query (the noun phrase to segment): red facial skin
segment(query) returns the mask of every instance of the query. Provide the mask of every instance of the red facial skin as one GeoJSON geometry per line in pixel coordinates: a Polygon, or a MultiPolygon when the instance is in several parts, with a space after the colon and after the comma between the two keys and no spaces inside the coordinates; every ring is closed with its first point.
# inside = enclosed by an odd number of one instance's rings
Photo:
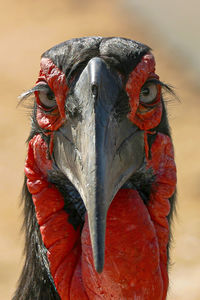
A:
{"type": "MultiPolygon", "coordinates": [[[[152,189],[148,206],[146,206],[136,190],[122,189],[117,193],[110,206],[107,217],[106,238],[105,265],[102,273],[98,274],[94,268],[87,216],[85,222],[83,230],[75,229],[68,221],[68,215],[64,209],[64,199],[55,186],[47,182],[47,172],[52,168],[52,162],[48,156],[49,150],[47,145],[39,134],[33,137],[29,144],[28,154],[25,167],[25,172],[27,179],[27,185],[32,197],[35,207],[37,220],[40,227],[43,242],[46,248],[51,272],[57,290],[62,300],[107,299],[116,299],[165,300],[168,286],[167,261],[167,246],[169,238],[169,225],[167,219],[170,209],[169,199],[175,191],[176,179],[176,170],[174,159],[172,142],[168,136],[158,133],[151,149],[151,159],[147,156],[147,168],[152,167],[156,176],[152,189]]],[[[155,63],[152,55],[147,53],[130,76],[126,88],[130,98],[131,111],[129,119],[146,132],[146,137],[149,131],[159,124],[162,112],[160,94],[156,100],[156,105],[146,113],[142,109],[142,104],[139,104],[139,91],[148,78],[154,76],[155,63]]],[[[54,92],[58,105],[58,109],[56,113],[55,122],[51,123],[52,119],[48,117],[42,109],[38,107],[37,116],[40,126],[50,130],[50,134],[60,126],[65,119],[64,112],[64,107],[67,91],[67,87],[62,75],[61,80],[56,81],[63,73],[48,59],[43,59],[39,80],[46,81],[54,92]]],[[[146,138],[145,145],[147,155],[148,142],[146,138]]]]}
{"type": "Polygon", "coordinates": [[[152,104],[148,104],[149,110],[145,109],[145,106],[139,100],[141,88],[148,79],[153,78],[159,78],[155,73],[155,62],[154,58],[152,54],[146,54],[143,58],[141,62],[137,65],[133,72],[129,76],[126,86],[127,95],[128,93],[130,100],[131,111],[128,117],[135,124],[142,130],[149,130],[156,127],[160,122],[162,114],[162,105],[160,97],[161,97],[161,93],[160,86],[158,93],[156,101],[152,104]]]}
{"type": "Polygon", "coordinates": [[[66,83],[66,78],[64,73],[57,68],[50,59],[46,58],[41,58],[41,68],[39,76],[37,83],[46,82],[55,94],[56,96],[57,107],[50,114],[46,114],[39,99],[38,92],[35,92],[37,104],[38,104],[37,111],[37,122],[41,128],[46,129],[50,131],[54,131],[58,129],[62,125],[66,119],[65,110],[65,103],[68,90],[68,87],[66,83]]]}

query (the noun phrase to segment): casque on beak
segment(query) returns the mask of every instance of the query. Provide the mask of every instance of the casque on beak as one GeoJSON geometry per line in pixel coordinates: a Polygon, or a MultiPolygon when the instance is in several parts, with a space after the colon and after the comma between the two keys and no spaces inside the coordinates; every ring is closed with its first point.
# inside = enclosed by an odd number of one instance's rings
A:
{"type": "Polygon", "coordinates": [[[144,160],[144,151],[143,132],[125,116],[122,120],[118,120],[115,110],[122,85],[119,75],[115,72],[109,69],[105,61],[100,58],[96,57],[91,59],[80,75],[74,87],[70,102],[74,96],[79,107],[78,116],[69,117],[66,123],[54,134],[54,148],[53,155],[56,164],[59,168],[68,178],[80,193],[87,210],[93,253],[95,267],[97,272],[102,272],[104,264],[105,234],[106,230],[106,218],[108,209],[114,197],[118,191],[133,173],[140,168],[144,160]]]}

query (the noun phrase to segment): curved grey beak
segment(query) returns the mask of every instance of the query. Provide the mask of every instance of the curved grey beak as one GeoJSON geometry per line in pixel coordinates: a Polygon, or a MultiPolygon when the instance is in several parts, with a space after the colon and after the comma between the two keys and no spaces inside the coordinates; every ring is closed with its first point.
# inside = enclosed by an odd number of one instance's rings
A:
{"type": "Polygon", "coordinates": [[[54,142],[54,151],[53,153],[56,164],[69,179],[80,193],[87,210],[89,222],[89,226],[95,267],[97,272],[102,272],[104,264],[104,258],[106,219],[108,209],[115,195],[122,186],[134,172],[140,168],[144,160],[144,151],[143,132],[139,130],[137,126],[130,122],[126,116],[120,120],[117,116],[116,110],[119,100],[119,95],[122,90],[122,83],[117,73],[109,69],[103,59],[97,57],[90,60],[78,79],[71,95],[66,101],[74,101],[74,105],[78,106],[76,115],[69,117],[66,123],[55,133],[54,142]]]}

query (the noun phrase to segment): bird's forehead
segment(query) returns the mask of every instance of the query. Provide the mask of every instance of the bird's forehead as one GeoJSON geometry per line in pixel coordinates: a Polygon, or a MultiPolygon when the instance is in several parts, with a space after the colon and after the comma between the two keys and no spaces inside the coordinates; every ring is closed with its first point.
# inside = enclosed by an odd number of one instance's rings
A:
{"type": "Polygon", "coordinates": [[[140,61],[143,56],[150,51],[150,48],[147,46],[138,42],[128,39],[117,37],[108,38],[98,37],[83,37],[85,38],[74,39],[61,43],[46,51],[42,56],[43,57],[51,59],[55,65],[67,75],[70,71],[73,65],[83,61],[88,62],[91,58],[96,57],[115,58],[112,62],[116,68],[127,74],[129,74],[136,66],[140,61]]]}

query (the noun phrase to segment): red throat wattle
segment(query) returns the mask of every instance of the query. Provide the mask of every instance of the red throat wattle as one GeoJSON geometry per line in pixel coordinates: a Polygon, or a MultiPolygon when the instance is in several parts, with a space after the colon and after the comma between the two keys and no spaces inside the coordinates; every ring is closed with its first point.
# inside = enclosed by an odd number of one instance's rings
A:
{"type": "Polygon", "coordinates": [[[48,172],[52,167],[52,162],[49,156],[53,148],[53,131],[58,129],[66,119],[64,105],[68,89],[64,74],[48,59],[43,58],[41,64],[41,70],[38,82],[45,81],[54,90],[59,90],[56,100],[58,105],[53,114],[45,114],[41,108],[36,92],[38,106],[37,111],[37,120],[40,127],[47,129],[51,139],[50,149],[45,141],[39,134],[33,137],[29,143],[28,154],[25,167],[28,189],[32,196],[43,242],[46,248],[51,274],[56,288],[62,300],[107,299],[122,299],[165,300],[168,286],[167,259],[167,247],[169,240],[169,226],[167,218],[170,211],[169,198],[174,194],[176,183],[176,169],[174,159],[172,140],[166,135],[158,132],[151,148],[151,157],[148,156],[149,148],[147,136],[160,123],[162,112],[162,106],[159,92],[156,106],[147,111],[139,102],[140,89],[147,79],[156,77],[154,57],[150,54],[146,54],[129,77],[126,87],[127,94],[129,95],[131,111],[128,117],[135,124],[144,131],[146,159],[147,163],[146,168],[152,168],[156,179],[152,186],[147,207],[137,191],[132,189],[123,189],[119,190],[112,202],[108,211],[106,230],[105,264],[104,271],[100,274],[95,271],[93,262],[92,251],[87,216],[82,231],[73,227],[68,221],[69,216],[64,209],[64,198],[54,185],[48,182],[48,172]]]}

